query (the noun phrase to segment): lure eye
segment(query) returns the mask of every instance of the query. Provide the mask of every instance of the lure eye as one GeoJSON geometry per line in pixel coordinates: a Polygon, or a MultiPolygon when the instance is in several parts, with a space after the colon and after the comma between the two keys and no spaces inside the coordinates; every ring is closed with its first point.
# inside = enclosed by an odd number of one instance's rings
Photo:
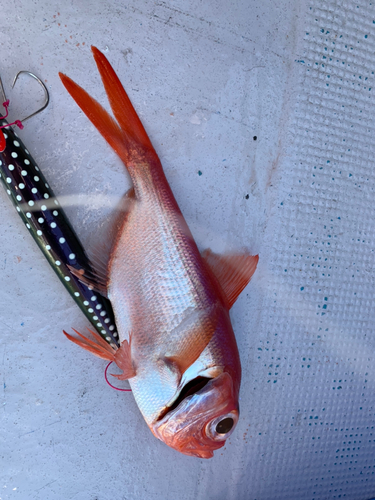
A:
{"type": "Polygon", "coordinates": [[[227,439],[232,433],[238,421],[238,411],[233,411],[229,413],[218,417],[213,420],[206,425],[206,432],[208,436],[212,439],[216,441],[222,441],[227,439]]]}

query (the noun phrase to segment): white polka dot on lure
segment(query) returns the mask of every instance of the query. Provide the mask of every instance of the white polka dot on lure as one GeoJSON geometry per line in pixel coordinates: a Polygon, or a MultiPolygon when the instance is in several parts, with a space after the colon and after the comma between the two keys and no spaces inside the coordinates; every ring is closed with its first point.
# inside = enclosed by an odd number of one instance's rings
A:
{"type": "Polygon", "coordinates": [[[37,235],[40,236],[43,234],[41,230],[37,230],[37,235]]]}
{"type": "Polygon", "coordinates": [[[54,210],[56,211],[53,211],[53,215],[56,216],[58,216],[58,211],[54,210]]]}
{"type": "Polygon", "coordinates": [[[101,309],[102,307],[102,305],[100,304],[96,306],[96,309],[101,309]]]}
{"type": "Polygon", "coordinates": [[[18,156],[18,154],[14,152],[12,152],[11,155],[13,158],[17,158],[18,156]]]}
{"type": "Polygon", "coordinates": [[[62,265],[61,264],[61,262],[57,260],[56,262],[55,260],[55,264],[58,266],[62,265]]]}
{"type": "Polygon", "coordinates": [[[26,154],[30,154],[26,148],[25,150],[26,154]]]}
{"type": "Polygon", "coordinates": [[[89,313],[93,313],[95,311],[91,308],[89,308],[88,311],[89,313]]]}
{"type": "Polygon", "coordinates": [[[25,188],[25,184],[21,183],[18,185],[19,189],[21,189],[21,190],[25,188]]]}
{"type": "Polygon", "coordinates": [[[48,190],[49,186],[48,183],[45,183],[45,186],[48,190]]]}
{"type": "Polygon", "coordinates": [[[98,316],[93,316],[93,320],[98,320],[98,316]]]}
{"type": "Polygon", "coordinates": [[[14,167],[11,163],[9,166],[8,164],[8,168],[11,172],[12,171],[14,170],[14,167]]]}
{"type": "Polygon", "coordinates": [[[21,144],[17,141],[13,141],[13,144],[17,147],[21,146],[19,145],[21,144]]]}
{"type": "Polygon", "coordinates": [[[28,203],[29,206],[34,206],[34,204],[35,204],[33,200],[30,200],[28,203]]]}
{"type": "Polygon", "coordinates": [[[27,159],[25,159],[24,162],[27,166],[28,165],[30,164],[30,161],[27,159]]]}
{"type": "Polygon", "coordinates": [[[75,292],[74,294],[77,298],[78,297],[80,296],[79,292],[75,292]]]}
{"type": "Polygon", "coordinates": [[[22,176],[26,176],[27,175],[27,171],[26,170],[22,170],[21,173],[22,176]]]}
{"type": "Polygon", "coordinates": [[[42,211],[48,210],[47,209],[46,205],[42,205],[41,208],[42,211]]]}
{"type": "Polygon", "coordinates": [[[26,217],[31,218],[32,216],[30,212],[27,212],[26,215],[26,217]]]}
{"type": "MultiPolygon", "coordinates": [[[[36,166],[35,165],[35,170],[37,171],[41,170],[36,166]]],[[[25,160],[25,162],[26,162],[26,161],[25,160]]]]}
{"type": "Polygon", "coordinates": [[[104,320],[104,324],[105,322],[106,324],[110,322],[110,320],[111,319],[107,318],[104,320]]]}
{"type": "Polygon", "coordinates": [[[31,189],[31,192],[34,194],[36,194],[38,190],[34,187],[34,188],[31,189]]]}
{"type": "Polygon", "coordinates": [[[49,198],[49,194],[45,193],[44,196],[45,199],[48,199],[49,198]]]}
{"type": "Polygon", "coordinates": [[[96,296],[92,296],[90,300],[92,301],[96,301],[97,299],[97,297],[96,296]]]}
{"type": "Polygon", "coordinates": [[[118,337],[118,333],[116,332],[114,332],[113,335],[114,337],[118,337]]]}
{"type": "Polygon", "coordinates": [[[22,197],[19,195],[17,195],[16,198],[19,202],[20,201],[22,200],[22,197]]]}
{"type": "Polygon", "coordinates": [[[69,256],[70,261],[71,260],[75,259],[75,254],[71,253],[69,256]]]}
{"type": "Polygon", "coordinates": [[[70,277],[66,276],[63,278],[67,281],[70,281],[70,277]]]}
{"type": "Polygon", "coordinates": [[[55,198],[54,203],[57,205],[59,205],[59,203],[55,198]]]}
{"type": "Polygon", "coordinates": [[[11,183],[11,178],[7,177],[6,180],[7,183],[11,183]]]}
{"type": "Polygon", "coordinates": [[[109,328],[110,331],[114,330],[115,326],[114,328],[114,325],[111,325],[109,328]]]}
{"type": "MultiPolygon", "coordinates": [[[[19,207],[16,207],[16,209],[19,213],[21,211],[19,207]]],[[[10,194],[10,193],[9,192],[9,194],[10,194]]]]}
{"type": "Polygon", "coordinates": [[[40,224],[44,223],[44,219],[40,217],[39,219],[38,217],[38,221],[40,224]]]}
{"type": "MultiPolygon", "coordinates": [[[[113,340],[111,338],[107,336],[106,339],[108,341],[113,340]]],[[[103,329],[102,332],[103,334],[106,333],[103,329]]]]}
{"type": "Polygon", "coordinates": [[[48,251],[51,250],[51,246],[50,245],[46,245],[46,247],[45,247],[48,251]]]}
{"type": "Polygon", "coordinates": [[[38,182],[39,181],[39,177],[38,176],[34,176],[34,181],[38,182]]]}
{"type": "Polygon", "coordinates": [[[88,307],[89,303],[88,301],[84,301],[83,303],[86,307],[87,305],[88,307]]]}
{"type": "Polygon", "coordinates": [[[51,224],[51,228],[56,228],[57,224],[56,226],[56,223],[52,222],[51,224]]]}
{"type": "Polygon", "coordinates": [[[26,222],[26,226],[29,230],[30,229],[30,225],[27,223],[26,222]]]}
{"type": "Polygon", "coordinates": [[[104,312],[103,310],[100,314],[100,316],[105,316],[106,314],[105,310],[104,312]]]}
{"type": "Polygon", "coordinates": [[[102,327],[101,323],[97,323],[98,328],[99,327],[102,327]]]}
{"type": "Polygon", "coordinates": [[[65,238],[61,237],[59,240],[59,241],[61,244],[65,243],[66,239],[65,241],[65,238]]]}

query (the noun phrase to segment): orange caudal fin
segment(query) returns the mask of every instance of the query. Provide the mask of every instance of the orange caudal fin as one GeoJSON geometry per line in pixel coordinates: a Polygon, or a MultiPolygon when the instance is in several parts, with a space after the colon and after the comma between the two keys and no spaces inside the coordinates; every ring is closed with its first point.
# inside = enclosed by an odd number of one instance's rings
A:
{"type": "Polygon", "coordinates": [[[92,47],[93,54],[105,88],[109,101],[117,122],[112,117],[104,108],[83,89],[67,76],[61,73],[59,75],[66,89],[82,110],[101,134],[120,157],[127,167],[131,176],[134,165],[152,161],[154,165],[160,163],[158,157],[144,128],[129,98],[116,74],[107,59],[96,47],[92,47]]]}
{"type": "Polygon", "coordinates": [[[128,146],[126,140],[122,131],[115,121],[104,108],[83,89],[67,76],[61,73],[58,73],[66,89],[70,94],[82,110],[105,139],[126,164],[128,160],[128,146]]]}
{"type": "Polygon", "coordinates": [[[136,143],[143,146],[149,150],[154,150],[151,142],[131,102],[118,77],[107,59],[96,47],[92,46],[93,55],[102,79],[108,98],[111,107],[114,115],[122,130],[129,140],[134,139],[136,143]]]}
{"type": "Polygon", "coordinates": [[[94,341],[80,333],[74,329],[72,330],[77,334],[79,338],[76,338],[64,331],[63,332],[69,340],[98,357],[110,361],[115,362],[119,368],[123,370],[123,373],[119,375],[113,375],[121,380],[125,380],[134,377],[136,373],[132,363],[131,354],[131,335],[128,343],[125,339],[120,348],[116,349],[111,346],[95,332],[89,329],[90,334],[94,337],[94,341]]]}

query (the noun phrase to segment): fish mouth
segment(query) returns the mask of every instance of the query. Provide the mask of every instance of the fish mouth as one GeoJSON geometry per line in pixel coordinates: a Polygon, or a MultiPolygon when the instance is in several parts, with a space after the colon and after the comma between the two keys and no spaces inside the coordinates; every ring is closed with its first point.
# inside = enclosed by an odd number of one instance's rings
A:
{"type": "Polygon", "coordinates": [[[168,414],[172,412],[178,408],[183,401],[189,397],[199,393],[212,379],[207,377],[199,376],[186,383],[183,387],[179,395],[175,401],[171,405],[166,407],[161,413],[156,421],[161,421],[168,414]]]}
{"type": "Polygon", "coordinates": [[[238,419],[238,403],[234,395],[232,377],[225,372],[217,377],[211,378],[199,376],[190,381],[184,386],[176,400],[160,414],[158,419],[151,428],[155,436],[169,446],[184,454],[201,458],[209,458],[213,456],[213,451],[222,447],[225,443],[224,435],[215,436],[217,432],[218,418],[223,416],[232,419],[235,424],[238,419]],[[232,417],[232,413],[237,414],[232,417]]]}

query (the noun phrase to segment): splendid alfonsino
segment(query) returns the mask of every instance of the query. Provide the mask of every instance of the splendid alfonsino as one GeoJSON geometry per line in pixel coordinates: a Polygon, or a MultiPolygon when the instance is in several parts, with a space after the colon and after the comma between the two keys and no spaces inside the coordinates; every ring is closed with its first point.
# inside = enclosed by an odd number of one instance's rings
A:
{"type": "Polygon", "coordinates": [[[107,295],[114,309],[121,346],[117,351],[100,339],[77,338],[66,334],[73,341],[100,357],[115,362],[123,371],[119,378],[128,379],[140,411],[154,435],[171,447],[185,454],[206,458],[212,457],[214,450],[221,448],[236,426],[239,416],[238,399],[241,375],[240,359],[228,311],[251,278],[257,266],[258,257],[245,254],[216,255],[208,249],[201,255],[177,204],[163,171],[160,161],[145,130],[115,72],[103,54],[93,46],[93,52],[116,122],[105,109],[67,76],[60,74],[63,84],[77,103],[125,164],[133,183],[133,188],[127,195],[127,208],[117,232],[106,271],[94,276],[83,269],[74,270],[84,283],[107,295]]]}

